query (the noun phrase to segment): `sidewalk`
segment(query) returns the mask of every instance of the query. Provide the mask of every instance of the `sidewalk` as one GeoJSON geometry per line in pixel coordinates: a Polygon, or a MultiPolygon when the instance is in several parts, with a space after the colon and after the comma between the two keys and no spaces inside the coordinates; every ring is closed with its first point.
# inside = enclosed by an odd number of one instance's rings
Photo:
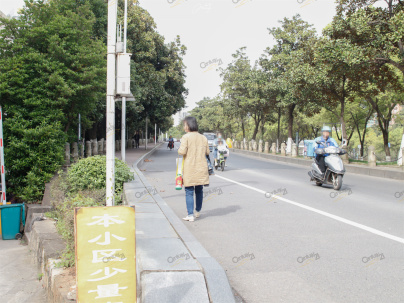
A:
{"type": "MultiPolygon", "coordinates": [[[[23,245],[21,241],[17,240],[2,240],[0,236],[0,293],[1,295],[0,302],[9,303],[42,303],[49,302],[45,289],[42,286],[43,281],[41,272],[37,265],[33,262],[30,250],[27,245],[23,245]]],[[[146,151],[144,145],[137,149],[126,149],[126,162],[130,166],[138,159],[155,147],[154,143],[149,143],[146,151]]],[[[121,152],[117,151],[115,156],[121,159],[121,152]]]]}
{"type": "Polygon", "coordinates": [[[1,296],[0,301],[6,303],[42,303],[47,302],[46,293],[42,285],[40,273],[36,265],[32,262],[29,250],[27,245],[22,245],[20,240],[2,240],[0,237],[0,292],[1,296]]]}
{"type": "MultiPolygon", "coordinates": [[[[145,154],[151,151],[156,145],[153,143],[148,143],[147,146],[147,150],[146,150],[144,145],[139,147],[140,148],[134,149],[135,148],[126,149],[125,157],[125,161],[129,167],[132,167],[132,164],[145,154]]],[[[121,151],[116,151],[115,155],[116,157],[117,158],[121,160],[121,151]]],[[[157,143],[157,147],[159,144],[161,143],[157,143]]],[[[165,144],[167,143],[162,143],[165,144]]]]}
{"type": "Polygon", "coordinates": [[[155,188],[153,188],[137,166],[140,162],[145,160],[152,152],[138,159],[131,155],[126,160],[135,159],[132,166],[135,172],[135,180],[124,184],[124,204],[136,207],[136,249],[138,284],[138,302],[145,303],[173,303],[186,303],[190,302],[197,303],[234,303],[235,299],[225,272],[220,265],[204,248],[161,197],[155,188]]]}

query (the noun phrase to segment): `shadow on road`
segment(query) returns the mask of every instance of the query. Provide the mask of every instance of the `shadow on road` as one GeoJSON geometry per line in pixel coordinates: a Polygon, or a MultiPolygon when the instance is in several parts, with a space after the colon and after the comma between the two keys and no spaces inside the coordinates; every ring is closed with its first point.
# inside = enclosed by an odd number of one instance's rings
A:
{"type": "Polygon", "coordinates": [[[229,206],[222,208],[218,208],[210,210],[205,211],[204,212],[202,208],[203,216],[203,217],[216,216],[223,216],[232,213],[236,212],[241,209],[241,207],[237,205],[231,205],[233,206],[229,206]]]}

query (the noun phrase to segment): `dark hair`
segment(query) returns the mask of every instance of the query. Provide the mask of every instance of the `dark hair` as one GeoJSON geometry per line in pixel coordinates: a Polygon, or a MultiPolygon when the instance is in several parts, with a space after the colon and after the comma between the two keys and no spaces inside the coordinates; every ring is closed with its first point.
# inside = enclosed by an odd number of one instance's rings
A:
{"type": "Polygon", "coordinates": [[[187,116],[189,117],[185,117],[184,121],[187,125],[189,129],[190,132],[198,131],[198,125],[196,120],[195,117],[187,116]]]}

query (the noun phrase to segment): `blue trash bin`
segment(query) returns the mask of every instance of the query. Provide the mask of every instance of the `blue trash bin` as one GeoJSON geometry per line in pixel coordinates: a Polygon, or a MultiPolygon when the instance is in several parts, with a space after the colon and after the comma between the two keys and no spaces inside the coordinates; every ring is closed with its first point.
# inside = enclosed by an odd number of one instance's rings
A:
{"type": "Polygon", "coordinates": [[[25,223],[25,204],[8,204],[6,205],[0,205],[1,213],[2,240],[18,239],[21,239],[23,230],[25,223]]]}

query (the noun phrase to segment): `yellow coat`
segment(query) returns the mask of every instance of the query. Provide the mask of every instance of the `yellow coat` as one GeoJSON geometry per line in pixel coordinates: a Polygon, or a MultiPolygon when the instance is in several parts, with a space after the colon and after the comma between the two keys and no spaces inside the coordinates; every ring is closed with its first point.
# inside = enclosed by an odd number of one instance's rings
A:
{"type": "Polygon", "coordinates": [[[183,179],[184,186],[186,187],[190,186],[205,185],[209,184],[209,178],[207,162],[206,157],[210,152],[207,138],[197,132],[189,132],[181,138],[181,142],[178,154],[183,156],[184,160],[183,179]]]}

